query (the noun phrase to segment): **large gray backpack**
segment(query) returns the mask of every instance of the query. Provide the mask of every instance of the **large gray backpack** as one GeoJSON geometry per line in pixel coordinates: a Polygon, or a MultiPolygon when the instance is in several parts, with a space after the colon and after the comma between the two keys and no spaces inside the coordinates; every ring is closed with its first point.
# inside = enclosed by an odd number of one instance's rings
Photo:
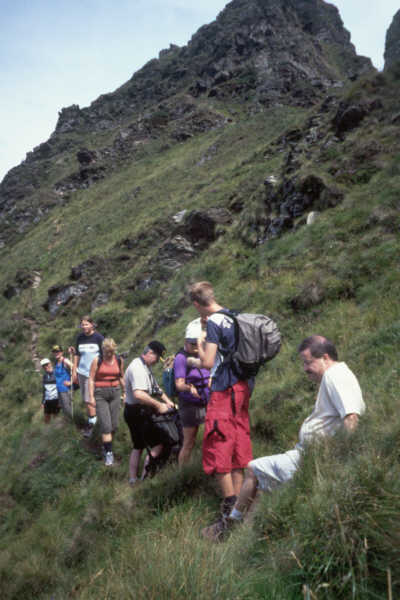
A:
{"type": "Polygon", "coordinates": [[[235,350],[227,356],[224,357],[224,361],[230,361],[234,371],[238,377],[248,379],[255,376],[258,372],[260,366],[273,359],[279,352],[281,345],[281,335],[275,322],[270,318],[264,315],[247,313],[237,313],[233,311],[225,310],[218,311],[233,319],[235,330],[235,350]]]}

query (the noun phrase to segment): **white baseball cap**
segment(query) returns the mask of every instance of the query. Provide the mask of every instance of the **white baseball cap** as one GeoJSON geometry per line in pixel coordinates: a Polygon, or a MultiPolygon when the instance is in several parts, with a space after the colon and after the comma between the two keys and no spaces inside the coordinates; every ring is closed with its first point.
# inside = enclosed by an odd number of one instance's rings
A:
{"type": "Polygon", "coordinates": [[[201,334],[202,329],[201,325],[201,321],[200,317],[199,317],[189,323],[186,328],[185,335],[185,340],[191,343],[196,343],[201,334]]]}
{"type": "Polygon", "coordinates": [[[44,366],[51,363],[51,361],[47,358],[45,358],[41,360],[40,363],[41,366],[44,366]]]}

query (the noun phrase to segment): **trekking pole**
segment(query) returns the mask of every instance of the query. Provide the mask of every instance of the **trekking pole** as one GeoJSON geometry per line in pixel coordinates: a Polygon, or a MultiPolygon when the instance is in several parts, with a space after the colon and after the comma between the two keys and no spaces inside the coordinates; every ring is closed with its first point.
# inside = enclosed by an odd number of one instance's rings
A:
{"type": "Polygon", "coordinates": [[[71,410],[71,419],[73,420],[74,415],[73,412],[73,355],[71,351],[69,353],[71,365],[70,382],[70,390],[71,410]]]}

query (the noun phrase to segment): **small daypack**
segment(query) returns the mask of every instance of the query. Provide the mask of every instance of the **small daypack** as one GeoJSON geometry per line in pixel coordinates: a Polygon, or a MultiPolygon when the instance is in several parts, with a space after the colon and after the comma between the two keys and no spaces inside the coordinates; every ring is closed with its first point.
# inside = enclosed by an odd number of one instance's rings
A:
{"type": "Polygon", "coordinates": [[[179,354],[184,354],[185,356],[189,356],[184,349],[180,349],[176,355],[168,357],[165,361],[163,370],[162,379],[162,386],[167,396],[172,399],[178,396],[178,392],[176,388],[175,382],[174,363],[175,357],[179,354]]]}
{"type": "Polygon", "coordinates": [[[174,368],[173,365],[175,356],[171,356],[166,359],[163,367],[162,380],[162,387],[168,397],[172,399],[177,396],[177,392],[175,384],[174,368]]]}
{"type": "Polygon", "coordinates": [[[173,446],[180,443],[180,436],[178,422],[179,417],[176,409],[172,408],[167,412],[162,414],[152,413],[149,416],[152,425],[159,435],[160,441],[164,446],[173,446]]]}
{"type": "Polygon", "coordinates": [[[224,357],[224,361],[231,361],[233,369],[237,376],[248,379],[257,375],[260,366],[273,359],[279,352],[281,345],[281,335],[275,322],[270,318],[264,315],[247,313],[237,313],[227,310],[221,310],[217,312],[230,316],[234,322],[235,332],[235,351],[224,357]]]}

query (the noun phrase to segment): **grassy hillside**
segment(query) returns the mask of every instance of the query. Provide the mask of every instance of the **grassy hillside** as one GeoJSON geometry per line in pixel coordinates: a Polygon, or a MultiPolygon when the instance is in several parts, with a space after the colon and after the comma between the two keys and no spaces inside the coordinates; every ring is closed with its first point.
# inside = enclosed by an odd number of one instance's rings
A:
{"type": "MultiPolygon", "coordinates": [[[[180,598],[271,599],[395,598],[400,591],[399,548],[400,471],[398,457],[400,430],[398,416],[400,313],[398,298],[400,294],[400,148],[398,132],[399,79],[394,71],[360,80],[343,92],[346,102],[376,103],[376,109],[341,139],[332,137],[332,119],[336,108],[309,110],[280,107],[252,115],[214,101],[211,108],[230,117],[226,124],[155,154],[145,153],[132,164],[122,165],[104,181],[71,195],[68,204],[60,207],[13,245],[1,250],[1,290],[14,281],[19,272],[40,271],[40,287],[24,289],[11,299],[1,298],[0,342],[2,354],[0,364],[2,419],[1,430],[1,527],[0,584],[4,599],[180,598]],[[99,441],[83,442],[78,428],[61,422],[44,427],[40,405],[40,376],[33,371],[31,333],[37,329],[39,337],[33,348],[42,357],[53,343],[70,344],[76,335],[79,315],[89,311],[100,291],[110,294],[108,302],[93,312],[101,332],[112,335],[132,359],[150,337],[162,339],[172,353],[181,345],[185,324],[196,314],[184,295],[187,282],[210,279],[221,302],[233,308],[270,313],[279,323],[284,341],[280,355],[259,374],[250,406],[255,456],[288,449],[295,443],[299,426],[314,404],[315,388],[303,375],[296,349],[303,336],[318,332],[335,340],[341,356],[359,377],[369,411],[353,439],[336,438],[310,450],[296,479],[279,493],[263,497],[251,526],[242,526],[226,544],[213,546],[199,538],[199,530],[214,518],[219,502],[213,483],[202,474],[199,444],[192,464],[179,472],[174,466],[132,491],[127,484],[127,464],[131,441],[123,422],[114,442],[119,464],[107,471],[98,457],[99,441]],[[279,181],[316,175],[341,192],[344,201],[321,212],[313,225],[305,225],[305,213],[297,218],[291,232],[255,245],[253,228],[268,215],[264,178],[274,174],[279,181]],[[179,210],[207,210],[211,207],[231,208],[233,221],[222,226],[215,241],[172,270],[161,259],[165,242],[176,233],[172,218],[179,210]],[[90,258],[95,262],[88,293],[62,307],[53,318],[43,307],[49,287],[68,282],[71,268],[90,258]],[[280,139],[296,129],[302,132],[296,145],[285,145],[280,139]],[[137,284],[146,274],[154,278],[154,287],[141,291],[137,284]],[[297,165],[291,174],[287,173],[288,153],[295,151],[297,165]],[[318,120],[316,139],[307,138],[313,118],[318,120]],[[240,212],[233,211],[234,203],[243,203],[240,212]]],[[[75,400],[76,425],[82,421],[83,414],[77,396],[75,400]]]]}

